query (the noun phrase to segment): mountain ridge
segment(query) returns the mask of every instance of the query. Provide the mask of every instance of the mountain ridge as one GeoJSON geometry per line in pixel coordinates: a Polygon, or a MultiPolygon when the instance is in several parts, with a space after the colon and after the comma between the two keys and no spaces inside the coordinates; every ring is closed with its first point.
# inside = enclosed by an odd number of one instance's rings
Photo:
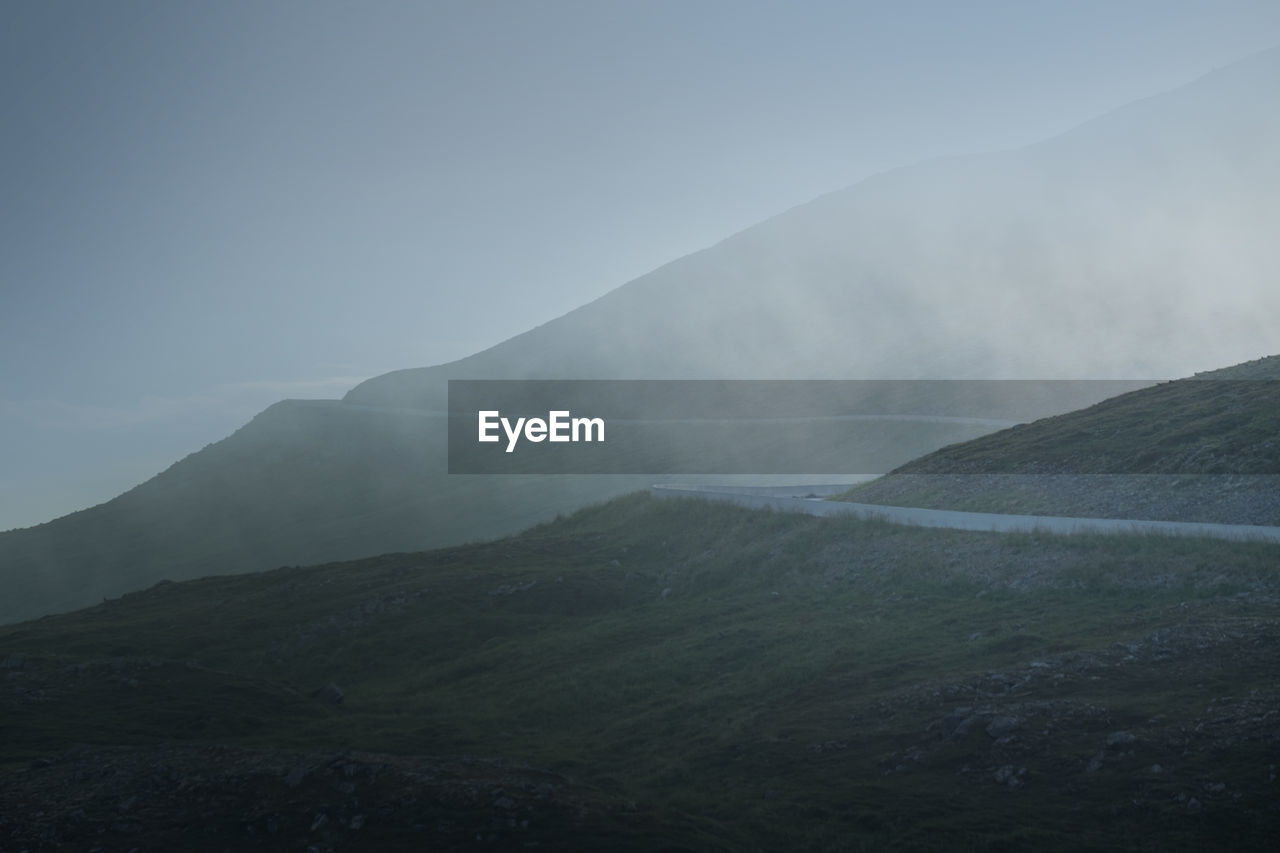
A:
{"type": "Polygon", "coordinates": [[[155,479],[96,507],[41,525],[0,534],[0,581],[9,592],[1,618],[20,618],[87,603],[162,579],[267,568],[393,550],[414,550],[511,532],[597,500],[647,485],[642,478],[518,480],[448,477],[440,430],[426,429],[410,409],[443,409],[446,378],[761,378],[1116,377],[1184,375],[1207,364],[1230,364],[1276,347],[1271,319],[1280,315],[1280,288],[1267,287],[1280,256],[1267,224],[1280,220],[1280,115],[1263,108],[1280,100],[1280,52],[1157,97],[1174,119],[1153,125],[1121,107],[1104,118],[1122,145],[1089,128],[1010,154],[986,154],[893,170],[794,208],[636,279],[565,315],[455,363],[388,373],[357,385],[337,404],[277,403],[228,438],[187,457],[155,479]]]}
{"type": "MultiPolygon", "coordinates": [[[[1098,158],[1091,147],[1100,135],[1124,151],[1125,168],[1134,167],[1153,157],[1184,155],[1190,139],[1217,138],[1224,134],[1197,112],[1205,109],[1214,116],[1231,107],[1225,114],[1266,137],[1245,147],[1255,161],[1262,158],[1267,180],[1280,185],[1280,165],[1265,140],[1280,137],[1280,121],[1252,115],[1240,105],[1244,96],[1235,90],[1260,88],[1280,99],[1280,51],[1279,47],[1241,63],[1206,74],[1191,83],[1115,109],[1054,137],[1012,150],[940,158],[882,172],[850,186],[829,192],[727,237],[715,245],[673,261],[610,292],[577,309],[473,355],[441,365],[397,371],[367,380],[347,393],[345,400],[368,402],[380,396],[413,400],[414,396],[434,393],[429,389],[404,387],[437,383],[443,378],[499,378],[486,372],[503,368],[502,359],[523,347],[541,352],[549,346],[545,338],[552,334],[583,335],[573,327],[585,317],[601,312],[647,286],[659,296],[672,297],[670,275],[679,271],[687,281],[698,281],[700,273],[710,274],[708,260],[729,249],[749,249],[759,254],[759,236],[780,231],[817,230],[824,221],[848,228],[850,215],[871,224],[886,215],[880,201],[897,210],[898,225],[910,233],[916,220],[928,219],[927,204],[904,207],[893,197],[938,191],[934,183],[980,195],[985,180],[1004,193],[1026,191],[1066,193],[1070,200],[1076,180],[1098,177],[1094,172],[1107,158],[1098,158]],[[1148,128],[1133,128],[1135,113],[1162,126],[1173,120],[1175,127],[1148,128]],[[1047,171],[1035,164],[1047,155],[1060,161],[1047,171]],[[1053,168],[1070,170],[1067,183],[1057,182],[1053,168]],[[1014,172],[997,181],[991,173],[1014,172]]],[[[755,378],[820,378],[821,370],[831,371],[833,378],[957,378],[965,366],[952,359],[935,357],[923,374],[899,364],[896,373],[884,363],[864,367],[853,361],[823,367],[802,359],[791,365],[795,375],[786,375],[787,368],[742,357],[744,376],[755,378]]],[[[1233,363],[1251,354],[1239,347],[1233,356],[1186,360],[1165,370],[1120,365],[1120,359],[1095,360],[1090,368],[1098,373],[1061,373],[1060,366],[1045,362],[1034,378],[1050,378],[1056,366],[1062,378],[1165,377],[1188,374],[1198,363],[1233,363]]],[[[1167,203],[1187,204],[1189,200],[1176,196],[1164,199],[1150,190],[1165,183],[1154,179],[1128,204],[1140,213],[1167,203]]],[[[613,366],[606,348],[620,345],[617,335],[604,344],[596,341],[590,372],[572,378],[601,378],[613,366]]],[[[606,378],[693,378],[686,373],[664,374],[673,367],[659,356],[651,372],[606,378]]],[[[1229,174],[1242,168],[1241,151],[1233,151],[1230,157],[1210,159],[1211,171],[1229,174]]],[[[705,312],[681,342],[687,351],[697,350],[688,341],[716,326],[705,312]]],[[[1035,193],[1021,202],[1030,221],[1043,218],[1043,197],[1035,193]]],[[[511,378],[550,378],[535,370],[526,377],[510,376],[511,365],[538,361],[528,358],[508,358],[503,376],[511,378]]],[[[614,312],[616,327],[636,322],[625,304],[614,312]]],[[[1172,173],[1180,178],[1205,170],[1188,168],[1184,158],[1172,173]]],[[[810,243],[811,255],[830,254],[830,245],[810,243]]],[[[1172,339],[1168,329],[1147,339],[1155,342],[1172,339]]],[[[561,358],[554,365],[561,370],[574,367],[571,359],[561,358]]],[[[652,339],[658,347],[672,340],[653,332],[652,339]]],[[[1114,165],[1106,178],[1117,181],[1122,170],[1114,165]]],[[[1008,364],[992,364],[988,358],[985,369],[1008,369],[1008,364]]],[[[653,318],[644,318],[655,330],[661,327],[653,318]]],[[[714,366],[704,363],[691,369],[712,370],[714,366]]],[[[740,342],[730,336],[728,347],[740,347],[740,342]]],[[[1094,286],[1089,293],[1105,294],[1106,289],[1094,286]]],[[[821,315],[816,310],[805,317],[815,320],[821,315]]],[[[1093,211],[1086,202],[1081,218],[1093,211]]],[[[945,257],[949,247],[933,248],[945,257]]],[[[844,265],[856,275],[857,264],[844,265]]],[[[1075,222],[1074,227],[1090,227],[1087,222],[1075,222]]],[[[957,214],[967,218],[971,211],[963,210],[957,214]]],[[[725,290],[719,303],[729,301],[725,290]]],[[[964,230],[957,222],[948,226],[964,230]]]]}

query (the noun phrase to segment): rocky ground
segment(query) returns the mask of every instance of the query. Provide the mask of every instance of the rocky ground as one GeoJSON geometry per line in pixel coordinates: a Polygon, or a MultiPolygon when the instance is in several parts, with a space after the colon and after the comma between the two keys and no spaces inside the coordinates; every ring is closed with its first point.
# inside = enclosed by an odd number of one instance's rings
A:
{"type": "Polygon", "coordinates": [[[914,529],[847,518],[819,519],[638,495],[509,540],[428,554],[387,555],[358,562],[163,585],[81,612],[8,627],[0,640],[0,851],[287,850],[718,850],[1231,851],[1272,849],[1280,826],[1280,579],[1275,545],[1158,537],[1013,535],[914,529]]]}
{"type": "Polygon", "coordinates": [[[596,850],[622,842],[638,849],[664,849],[663,833],[654,818],[627,802],[610,800],[559,775],[520,764],[468,758],[443,760],[352,752],[306,754],[214,746],[83,747],[36,760],[26,767],[0,775],[0,851],[160,851],[293,850],[314,853],[341,850],[596,850]]]}
{"type": "MultiPolygon", "coordinates": [[[[964,789],[979,802],[1076,812],[1082,826],[1104,826],[1109,844],[1144,826],[1261,849],[1260,840],[1280,824],[1280,687],[1273,682],[1227,694],[1224,685],[1258,682],[1257,674],[1277,671],[1280,637],[1273,619],[1257,618],[1246,593],[1238,606],[1215,604],[1212,615],[1187,606],[1181,621],[1105,648],[1019,656],[1008,667],[948,680],[923,680],[869,703],[852,702],[845,720],[812,742],[798,744],[777,770],[811,777],[871,774],[883,779],[883,791],[964,789]],[[1164,688],[1170,695],[1166,706],[1154,699],[1164,688]]],[[[665,826],[651,811],[528,764],[470,757],[430,758],[350,751],[305,753],[224,746],[171,744],[128,747],[82,746],[49,754],[0,774],[0,851],[291,850],[697,850],[688,833],[665,826]]],[[[1035,645],[1037,637],[1005,631],[989,636],[977,631],[967,641],[996,653],[1035,645]]],[[[760,797],[772,797],[769,777],[760,777],[760,797]]],[[[126,664],[114,677],[128,678],[132,669],[126,664]]]]}

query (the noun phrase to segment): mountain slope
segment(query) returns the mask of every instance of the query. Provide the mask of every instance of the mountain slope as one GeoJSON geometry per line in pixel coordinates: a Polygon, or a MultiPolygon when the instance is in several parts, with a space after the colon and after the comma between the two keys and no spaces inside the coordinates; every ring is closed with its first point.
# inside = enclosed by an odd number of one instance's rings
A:
{"type": "Polygon", "coordinates": [[[1271,525],[1280,524],[1280,356],[1273,356],[1128,393],[1086,408],[941,449],[893,470],[889,475],[848,492],[847,499],[874,503],[1004,512],[1161,519],[1271,525]]]}
{"type": "Polygon", "coordinates": [[[1123,108],[1055,139],[1019,151],[944,160],[891,172],[818,199],[633,281],[580,309],[458,363],[386,374],[355,387],[340,405],[283,404],[268,410],[234,436],[193,455],[160,476],[111,502],[37,527],[0,534],[0,619],[20,618],[85,604],[153,581],[436,545],[511,531],[566,509],[639,486],[638,481],[591,478],[545,482],[444,476],[443,437],[423,412],[443,408],[446,379],[469,377],[729,378],[1160,377],[1274,351],[1280,289],[1271,285],[1280,254],[1271,226],[1280,216],[1280,51],[1272,51],[1179,89],[1123,108]]]}
{"type": "Polygon", "coordinates": [[[159,586],[79,612],[0,629],[0,830],[19,847],[54,837],[71,846],[122,839],[131,847],[164,838],[185,849],[265,848],[410,849],[427,837],[445,849],[518,848],[533,840],[550,849],[828,850],[1262,850],[1279,830],[1268,766],[1280,696],[1276,688],[1276,546],[1156,537],[1061,537],[924,530],[849,519],[816,519],[640,494],[493,543],[159,586]],[[200,814],[208,843],[179,834],[183,812],[200,814]]]}
{"type": "Polygon", "coordinates": [[[184,459],[156,477],[109,502],[42,525],[0,534],[1,622],[77,608],[157,582],[250,571],[482,539],[523,528],[598,499],[647,485],[643,477],[447,477],[443,431],[421,417],[351,410],[334,401],[284,401],[267,409],[235,434],[184,459]]]}

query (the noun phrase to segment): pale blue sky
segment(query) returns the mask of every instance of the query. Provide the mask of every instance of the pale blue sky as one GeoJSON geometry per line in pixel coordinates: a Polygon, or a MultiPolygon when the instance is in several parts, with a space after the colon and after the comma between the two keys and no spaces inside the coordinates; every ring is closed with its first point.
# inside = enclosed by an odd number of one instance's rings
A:
{"type": "Polygon", "coordinates": [[[37,522],[106,499],[236,428],[267,404],[284,396],[337,397],[363,376],[462,357],[565,312],[640,274],[781,211],[879,171],[930,157],[1025,145],[1140,97],[1168,89],[1280,42],[1280,5],[1271,0],[1134,0],[1021,2],[551,2],[72,2],[9,0],[0,5],[0,88],[5,126],[0,155],[0,529],[37,522]]]}

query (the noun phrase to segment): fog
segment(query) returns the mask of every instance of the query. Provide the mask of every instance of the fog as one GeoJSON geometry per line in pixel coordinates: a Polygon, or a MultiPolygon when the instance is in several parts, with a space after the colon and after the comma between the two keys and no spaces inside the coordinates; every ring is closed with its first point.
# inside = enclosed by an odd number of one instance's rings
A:
{"type": "Polygon", "coordinates": [[[586,306],[458,369],[516,375],[931,377],[946,376],[1172,377],[1274,352],[1276,185],[1275,53],[1204,79],[1196,90],[1072,128],[1280,44],[1280,9],[1270,2],[1155,2],[1061,4],[912,2],[903,4],[607,3],[162,4],[8,3],[0,46],[8,131],[0,142],[0,234],[0,530],[39,522],[114,496],[241,425],[281,397],[339,397],[367,376],[455,361],[586,306]]]}

